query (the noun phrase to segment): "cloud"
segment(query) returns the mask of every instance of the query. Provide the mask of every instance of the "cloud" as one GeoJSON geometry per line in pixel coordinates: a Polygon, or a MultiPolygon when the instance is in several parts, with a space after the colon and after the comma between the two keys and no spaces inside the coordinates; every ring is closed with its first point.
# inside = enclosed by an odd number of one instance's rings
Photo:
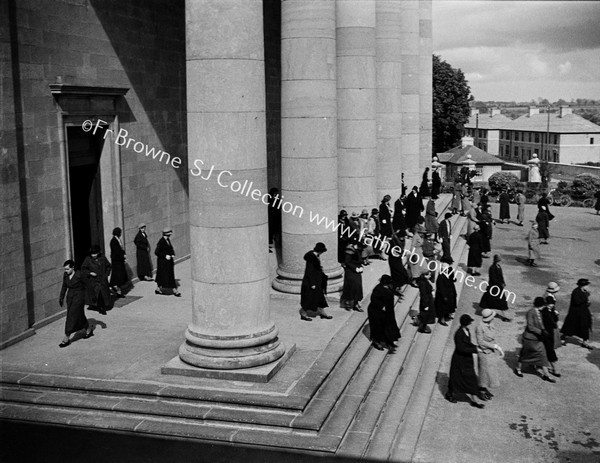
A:
{"type": "Polygon", "coordinates": [[[567,62],[558,65],[559,73],[560,74],[562,75],[569,74],[571,70],[572,66],[571,62],[569,61],[565,61],[567,62]]]}

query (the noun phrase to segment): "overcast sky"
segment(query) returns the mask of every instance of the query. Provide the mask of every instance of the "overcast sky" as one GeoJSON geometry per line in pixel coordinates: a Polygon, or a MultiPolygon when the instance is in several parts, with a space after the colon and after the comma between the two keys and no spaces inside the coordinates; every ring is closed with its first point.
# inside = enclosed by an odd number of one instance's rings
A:
{"type": "Polygon", "coordinates": [[[453,67],[462,69],[469,83],[472,93],[476,100],[530,101],[539,97],[555,101],[561,98],[569,101],[573,98],[583,98],[600,99],[600,1],[511,1],[433,0],[433,51],[453,67]]]}

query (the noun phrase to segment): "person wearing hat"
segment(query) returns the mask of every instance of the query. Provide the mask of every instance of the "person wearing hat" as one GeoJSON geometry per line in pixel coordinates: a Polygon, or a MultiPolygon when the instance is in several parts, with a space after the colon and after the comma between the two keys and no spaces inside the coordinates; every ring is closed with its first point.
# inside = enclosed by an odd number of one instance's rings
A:
{"type": "Polygon", "coordinates": [[[472,203],[476,205],[480,204],[481,198],[481,194],[480,189],[482,189],[478,186],[476,187],[474,187],[472,191],[472,203]]]}
{"type": "Polygon", "coordinates": [[[477,228],[481,228],[479,221],[480,221],[481,213],[480,209],[477,207],[470,207],[465,213],[467,220],[467,231],[466,236],[469,236],[473,233],[475,225],[479,227],[477,228]]]}
{"type": "Polygon", "coordinates": [[[400,332],[395,318],[394,307],[394,284],[392,278],[388,275],[382,275],[377,286],[373,289],[367,311],[369,323],[370,335],[370,339],[374,348],[378,350],[383,350],[386,346],[392,352],[396,346],[395,342],[401,337],[400,332]]]}
{"type": "Polygon", "coordinates": [[[541,206],[535,219],[537,223],[538,227],[538,231],[540,242],[540,244],[548,244],[549,232],[549,218],[547,206],[541,206]]]}
{"type": "Polygon", "coordinates": [[[432,171],[432,180],[431,195],[433,199],[438,199],[439,195],[441,191],[441,178],[437,168],[432,171]]]}
{"type": "Polygon", "coordinates": [[[540,255],[538,225],[535,221],[532,221],[531,228],[529,232],[527,237],[528,245],[528,256],[527,265],[537,267],[535,260],[540,258],[540,255]]]}
{"type": "Polygon", "coordinates": [[[457,280],[450,266],[448,259],[441,258],[441,269],[436,279],[436,287],[434,305],[439,324],[446,326],[448,321],[452,320],[457,307],[457,292],[455,284],[457,280]]]}
{"type": "Polygon", "coordinates": [[[423,174],[422,179],[422,181],[419,189],[419,193],[421,197],[426,197],[430,196],[429,181],[428,179],[429,167],[426,167],[423,174]]]}
{"type": "Polygon", "coordinates": [[[481,235],[480,230],[478,225],[474,225],[473,229],[473,233],[467,238],[467,244],[469,248],[467,263],[467,273],[475,276],[479,276],[481,274],[477,271],[482,265],[482,256],[483,240],[481,235]]]}
{"type": "Polygon", "coordinates": [[[425,223],[426,231],[434,235],[436,241],[437,241],[437,237],[439,226],[437,219],[438,213],[436,212],[435,203],[434,199],[430,197],[427,203],[425,211],[425,223]]]}
{"type": "Polygon", "coordinates": [[[481,313],[482,319],[476,328],[475,335],[479,349],[478,354],[479,376],[480,396],[486,400],[490,400],[494,396],[489,390],[490,387],[494,388],[500,386],[497,362],[499,358],[503,358],[504,354],[503,350],[496,342],[496,331],[493,326],[493,321],[496,315],[496,311],[489,309],[484,309],[481,313]],[[499,357],[495,354],[499,353],[499,357]]]}
{"type": "Polygon", "coordinates": [[[83,338],[87,339],[93,336],[93,327],[89,322],[84,313],[85,299],[85,290],[84,277],[80,272],[75,270],[75,262],[72,260],[66,260],[63,265],[64,270],[62,286],[59,297],[59,304],[62,308],[66,295],[67,311],[64,335],[59,347],[64,348],[71,344],[70,335],[84,329],[83,338]]]}
{"type": "Polygon", "coordinates": [[[574,336],[580,338],[582,347],[592,350],[593,348],[588,342],[592,326],[592,317],[590,309],[590,293],[584,288],[590,284],[589,279],[583,278],[578,280],[577,284],[577,288],[572,291],[569,309],[561,330],[561,339],[566,345],[566,336],[574,336]]]}
{"type": "Polygon", "coordinates": [[[464,181],[462,185],[461,190],[461,202],[462,210],[461,215],[467,215],[472,208],[472,205],[469,199],[469,185],[468,181],[464,181]]]}
{"type": "Polygon", "coordinates": [[[306,263],[305,271],[301,287],[301,302],[300,316],[302,321],[312,321],[312,317],[318,316],[323,319],[330,319],[333,317],[326,314],[325,309],[328,305],[325,296],[327,289],[327,276],[323,271],[320,256],[328,250],[323,242],[317,242],[313,250],[307,252],[304,256],[306,263]]]}
{"type": "Polygon", "coordinates": [[[347,210],[341,209],[338,215],[338,263],[344,264],[345,258],[345,251],[346,247],[350,242],[351,238],[350,233],[352,229],[348,215],[347,210]]]}
{"type": "Polygon", "coordinates": [[[96,310],[105,315],[106,311],[111,309],[113,303],[110,292],[108,279],[111,269],[111,264],[102,253],[99,245],[92,245],[90,251],[90,255],[85,258],[81,266],[81,270],[87,289],[87,294],[86,301],[89,305],[88,310],[96,310]]]}
{"type": "Polygon", "coordinates": [[[455,215],[459,213],[461,209],[461,194],[462,186],[460,182],[459,182],[457,183],[456,183],[453,189],[453,194],[452,198],[451,205],[452,214],[455,215]]]}
{"type": "Polygon", "coordinates": [[[561,376],[557,370],[557,364],[558,358],[555,349],[561,345],[558,335],[558,328],[559,314],[555,307],[556,299],[553,294],[552,294],[545,297],[545,306],[542,308],[541,313],[542,321],[547,334],[543,339],[544,346],[546,350],[546,354],[550,365],[549,373],[557,377],[561,376]]]}
{"type": "Polygon", "coordinates": [[[418,218],[421,217],[421,213],[424,209],[422,197],[418,193],[418,189],[415,185],[407,196],[404,202],[406,209],[406,214],[405,218],[406,226],[411,233],[413,233],[418,222],[418,218]]]}
{"type": "Polygon", "coordinates": [[[381,235],[387,238],[391,237],[393,231],[392,226],[392,211],[389,203],[391,199],[391,195],[385,195],[382,200],[379,207],[379,216],[381,231],[381,235]]]}
{"type": "Polygon", "coordinates": [[[442,258],[449,262],[450,264],[454,262],[453,261],[451,254],[452,225],[449,219],[452,217],[452,213],[448,212],[444,215],[444,220],[441,221],[439,225],[439,236],[441,240],[442,244],[442,251],[443,253],[442,258]]]}
{"type": "Polygon", "coordinates": [[[155,250],[155,254],[157,257],[157,270],[156,277],[157,289],[155,290],[155,294],[162,295],[166,295],[166,290],[172,290],[173,295],[177,297],[181,297],[180,293],[177,289],[177,282],[174,273],[174,263],[175,253],[169,237],[173,234],[171,227],[166,227],[163,231],[163,235],[158,242],[155,250]]]}
{"type": "Polygon", "coordinates": [[[150,251],[151,249],[146,232],[146,224],[140,222],[138,229],[138,233],[134,239],[134,243],[136,247],[137,271],[137,274],[140,281],[153,281],[152,274],[152,264],[150,256],[150,251]]]}
{"type": "Polygon", "coordinates": [[[381,231],[379,216],[379,211],[376,207],[371,210],[371,215],[368,220],[368,225],[367,232],[369,236],[376,238],[378,245],[371,246],[372,252],[372,257],[382,260],[386,260],[383,251],[381,235],[380,229],[381,231]]]}
{"type": "Polygon", "coordinates": [[[456,332],[454,336],[455,349],[452,356],[449,374],[449,379],[447,392],[444,397],[452,403],[456,403],[455,393],[465,393],[469,399],[471,406],[478,408],[484,408],[484,405],[476,401],[474,397],[479,396],[479,388],[478,379],[474,367],[473,354],[478,353],[480,349],[475,344],[469,329],[469,325],[475,320],[468,314],[463,314],[460,318],[460,327],[456,332]]]}
{"type": "Polygon", "coordinates": [[[344,308],[349,311],[352,310],[363,312],[361,306],[361,302],[364,296],[362,283],[363,263],[363,259],[358,244],[348,244],[346,248],[346,253],[344,267],[344,280],[342,293],[340,299],[340,307],[344,308]]]}
{"type": "Polygon", "coordinates": [[[504,187],[501,193],[498,198],[500,206],[499,217],[501,223],[509,223],[510,217],[510,198],[507,189],[504,187]]]}
{"type": "Polygon", "coordinates": [[[130,281],[125,267],[126,255],[121,237],[122,232],[121,228],[117,227],[112,232],[113,236],[110,241],[111,259],[111,263],[112,269],[109,283],[112,291],[119,297],[125,297],[122,293],[121,287],[125,285],[130,281]]]}
{"type": "Polygon", "coordinates": [[[482,296],[479,304],[481,308],[488,308],[500,310],[504,313],[500,316],[506,321],[510,321],[510,318],[506,316],[508,309],[508,305],[504,293],[505,295],[504,289],[506,285],[501,264],[502,258],[497,253],[493,258],[493,262],[488,271],[488,285],[485,292],[482,296]]]}
{"type": "Polygon", "coordinates": [[[418,328],[419,333],[429,334],[433,331],[426,325],[435,323],[435,311],[434,298],[433,294],[434,290],[433,286],[430,280],[432,271],[426,270],[416,279],[416,283],[419,289],[419,294],[420,298],[419,303],[419,313],[414,321],[418,328]]]}
{"type": "Polygon", "coordinates": [[[406,230],[407,227],[405,217],[405,212],[406,208],[405,203],[405,196],[400,194],[400,197],[395,201],[394,206],[394,212],[392,221],[392,225],[394,230],[406,230]]]}
{"type": "Polygon", "coordinates": [[[548,364],[548,360],[543,340],[548,334],[544,327],[541,315],[541,309],[546,305],[544,297],[536,297],[534,301],[534,307],[528,310],[526,317],[526,327],[522,336],[522,346],[518,360],[518,366],[512,371],[519,377],[523,377],[522,370],[523,363],[529,364],[537,369],[541,369],[543,380],[554,384],[556,381],[549,377],[548,364]]]}
{"type": "Polygon", "coordinates": [[[388,260],[391,278],[394,283],[394,290],[398,291],[401,287],[410,282],[410,278],[404,265],[402,256],[406,241],[406,233],[405,229],[394,230],[390,244],[388,255],[388,260]]]}

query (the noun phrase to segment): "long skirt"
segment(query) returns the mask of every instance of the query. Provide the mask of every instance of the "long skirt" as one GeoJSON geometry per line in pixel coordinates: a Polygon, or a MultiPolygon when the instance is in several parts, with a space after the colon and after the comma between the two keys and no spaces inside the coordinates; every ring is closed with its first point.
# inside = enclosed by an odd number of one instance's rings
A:
{"type": "Polygon", "coordinates": [[[519,222],[523,222],[525,219],[525,206],[523,205],[519,205],[518,208],[517,215],[517,219],[519,222]]]}
{"type": "Polygon", "coordinates": [[[390,323],[393,316],[395,321],[395,316],[392,314],[388,314],[382,310],[375,308],[370,304],[367,311],[370,329],[370,337],[371,341],[379,343],[385,343],[390,345],[398,339],[400,334],[397,325],[394,326],[390,323]]]}
{"type": "Polygon", "coordinates": [[[449,392],[460,392],[470,394],[477,394],[479,391],[478,379],[474,367],[474,363],[472,354],[459,354],[454,352],[451,362],[448,387],[449,392]]]}
{"type": "Polygon", "coordinates": [[[363,298],[362,275],[363,274],[357,273],[350,269],[346,269],[344,275],[344,281],[343,290],[340,299],[340,306],[348,309],[359,308],[363,298]]]}
{"type": "Polygon", "coordinates": [[[407,271],[402,262],[402,257],[397,257],[390,253],[388,259],[389,266],[390,270],[390,275],[395,286],[397,287],[401,287],[409,283],[410,279],[407,271]]]}
{"type": "Polygon", "coordinates": [[[543,343],[545,348],[548,361],[553,363],[557,361],[558,359],[555,349],[555,333],[559,330],[552,330],[548,337],[544,339],[543,343]]]}
{"type": "Polygon", "coordinates": [[[113,260],[111,263],[112,266],[111,271],[110,282],[110,286],[121,286],[128,282],[128,278],[126,269],[124,261],[117,261],[113,260]]]}
{"type": "Polygon", "coordinates": [[[499,292],[499,295],[493,296],[490,292],[491,287],[488,286],[487,290],[482,296],[479,304],[481,308],[487,308],[499,310],[508,310],[508,305],[506,299],[502,295],[503,290],[498,287],[495,287],[494,292],[495,293],[499,292]]]}
{"type": "Polygon", "coordinates": [[[518,362],[526,363],[541,367],[548,366],[548,360],[545,347],[542,341],[538,340],[531,340],[523,338],[523,343],[518,362]]]}
{"type": "Polygon", "coordinates": [[[85,295],[84,291],[79,291],[73,292],[70,288],[66,298],[67,306],[67,315],[65,325],[65,333],[67,336],[78,331],[88,327],[89,325],[84,312],[85,300],[85,295]]]}
{"type": "Polygon", "coordinates": [[[548,239],[549,237],[549,231],[547,227],[545,227],[539,226],[538,231],[539,239],[548,239]]]}
{"type": "Polygon", "coordinates": [[[87,298],[86,302],[91,306],[101,308],[111,308],[113,303],[109,289],[109,285],[106,277],[100,276],[95,277],[90,277],[86,284],[87,288],[87,298]]]}
{"type": "Polygon", "coordinates": [[[498,387],[500,384],[498,370],[498,361],[499,357],[493,352],[491,353],[478,353],[479,369],[479,382],[480,386],[485,388],[492,387],[498,387]]]}
{"type": "Polygon", "coordinates": [[[157,261],[157,271],[155,280],[158,286],[162,288],[177,288],[177,283],[175,279],[174,270],[174,263],[172,259],[171,260],[161,259],[159,258],[157,261]]]}
{"type": "Polygon", "coordinates": [[[534,244],[536,245],[528,245],[528,255],[529,259],[539,259],[540,257],[539,244],[534,244]]]}
{"type": "Polygon", "coordinates": [[[137,274],[140,279],[142,279],[147,276],[152,276],[152,263],[148,251],[143,249],[136,249],[137,267],[137,274]]]}

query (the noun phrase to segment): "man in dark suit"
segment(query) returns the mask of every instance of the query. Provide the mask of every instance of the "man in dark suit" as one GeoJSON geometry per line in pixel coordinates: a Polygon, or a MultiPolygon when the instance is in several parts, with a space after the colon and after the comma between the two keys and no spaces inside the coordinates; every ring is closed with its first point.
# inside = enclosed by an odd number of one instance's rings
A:
{"type": "Polygon", "coordinates": [[[327,251],[327,249],[324,243],[319,242],[315,245],[314,249],[308,252],[303,256],[306,263],[305,271],[301,287],[301,307],[300,312],[301,320],[308,321],[312,321],[312,317],[318,316],[323,319],[330,319],[333,317],[326,314],[325,309],[328,305],[325,296],[327,289],[327,276],[323,271],[320,259],[320,255],[327,251]]]}
{"type": "Polygon", "coordinates": [[[454,262],[451,256],[451,238],[452,226],[450,222],[450,218],[452,217],[452,213],[448,212],[444,215],[444,220],[440,223],[438,231],[440,237],[442,242],[442,248],[443,254],[442,259],[450,264],[454,262]]]}
{"type": "Polygon", "coordinates": [[[155,294],[165,295],[164,289],[172,289],[173,294],[177,297],[181,297],[181,293],[177,289],[177,284],[174,273],[174,260],[175,254],[174,249],[170,241],[170,237],[173,233],[171,228],[168,227],[163,230],[163,237],[158,241],[155,253],[157,257],[157,271],[156,278],[157,288],[155,294]]]}

